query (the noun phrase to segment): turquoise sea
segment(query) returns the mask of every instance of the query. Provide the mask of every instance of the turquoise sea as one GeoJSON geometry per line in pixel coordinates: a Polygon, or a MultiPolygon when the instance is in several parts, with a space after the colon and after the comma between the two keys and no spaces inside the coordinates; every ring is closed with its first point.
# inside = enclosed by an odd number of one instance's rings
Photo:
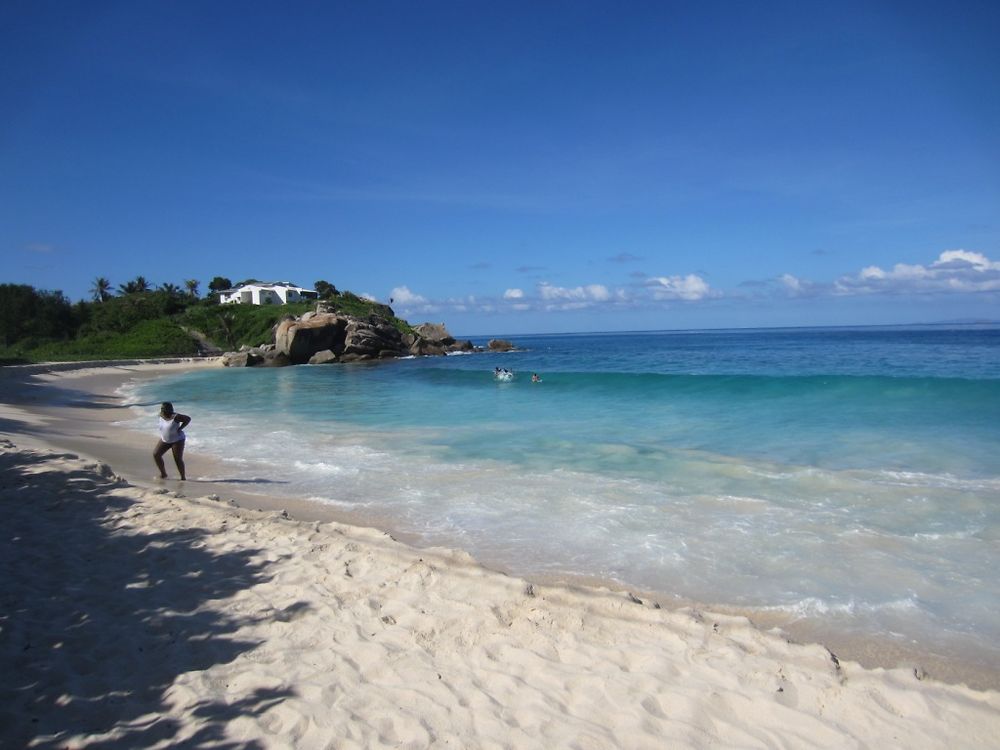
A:
{"type": "MultiPolygon", "coordinates": [[[[202,371],[147,384],[131,394],[137,403],[168,400],[195,419],[189,430],[189,455],[210,454],[221,458],[224,479],[245,480],[262,492],[312,498],[428,544],[463,548],[485,563],[527,576],[583,576],[699,602],[832,623],[841,630],[1000,669],[1000,375],[1000,327],[925,327],[789,329],[513,336],[518,351],[347,365],[202,371]],[[511,368],[517,375],[509,384],[494,381],[493,367],[511,368]]],[[[136,407],[134,426],[151,430],[156,407],[136,407]]]]}

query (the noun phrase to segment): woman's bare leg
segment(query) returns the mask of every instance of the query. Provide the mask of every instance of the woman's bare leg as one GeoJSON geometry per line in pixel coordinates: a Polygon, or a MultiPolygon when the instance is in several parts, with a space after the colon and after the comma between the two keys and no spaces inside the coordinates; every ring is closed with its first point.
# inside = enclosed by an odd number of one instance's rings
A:
{"type": "Polygon", "coordinates": [[[171,446],[161,440],[158,442],[153,454],[154,461],[160,473],[160,478],[168,478],[162,456],[169,450],[171,450],[171,446]]]}
{"type": "Polygon", "coordinates": [[[175,463],[177,467],[181,480],[186,480],[185,467],[183,459],[184,447],[185,441],[181,440],[170,445],[175,463]]]}

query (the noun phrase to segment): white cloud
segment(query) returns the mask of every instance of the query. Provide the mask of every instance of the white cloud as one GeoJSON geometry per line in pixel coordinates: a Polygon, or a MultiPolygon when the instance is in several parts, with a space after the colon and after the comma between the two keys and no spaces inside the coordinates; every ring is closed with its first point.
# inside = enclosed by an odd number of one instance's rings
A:
{"type": "Polygon", "coordinates": [[[1000,271],[1000,262],[993,262],[981,253],[962,250],[951,250],[942,252],[938,260],[933,263],[932,267],[938,269],[965,269],[970,268],[976,271],[1000,271]]]}
{"type": "Polygon", "coordinates": [[[363,299],[373,302],[377,302],[377,298],[372,294],[367,292],[362,292],[359,296],[363,299]]]}
{"type": "Polygon", "coordinates": [[[427,299],[421,295],[413,293],[406,285],[392,288],[390,296],[397,303],[403,306],[427,305],[427,299]]]}
{"type": "Polygon", "coordinates": [[[610,299],[611,295],[607,288],[603,285],[597,284],[593,284],[585,287],[585,291],[590,298],[596,301],[604,302],[610,299]]]}
{"type": "Polygon", "coordinates": [[[694,273],[686,276],[652,277],[645,282],[645,286],[651,289],[654,299],[660,300],[675,299],[690,301],[697,301],[713,295],[708,283],[702,278],[694,273]]]}
{"type": "Polygon", "coordinates": [[[828,284],[822,284],[800,278],[788,273],[785,273],[776,279],[789,297],[817,297],[822,296],[828,292],[830,288],[828,284]]]}
{"type": "Polygon", "coordinates": [[[835,293],[843,295],[859,294],[916,292],[921,293],[971,292],[1000,291],[1000,262],[992,261],[982,253],[963,250],[949,250],[941,253],[937,259],[928,265],[897,263],[890,271],[877,266],[867,266],[856,274],[843,276],[836,281],[834,287],[835,293]]]}
{"type": "Polygon", "coordinates": [[[507,289],[503,295],[504,299],[522,299],[524,296],[524,291],[518,288],[510,288],[512,289],[507,289]]]}
{"type": "Polygon", "coordinates": [[[793,275],[786,273],[781,276],[780,280],[791,293],[800,293],[803,287],[802,281],[793,275]]]}
{"type": "Polygon", "coordinates": [[[573,287],[561,287],[553,285],[548,282],[540,282],[537,287],[539,296],[544,304],[544,310],[570,310],[583,309],[612,301],[613,296],[606,286],[599,284],[592,284],[573,287]]]}
{"type": "Polygon", "coordinates": [[[593,284],[585,286],[579,286],[572,288],[554,286],[546,282],[541,282],[538,286],[540,296],[545,300],[550,301],[604,302],[610,299],[611,295],[607,288],[600,284],[593,284]]]}

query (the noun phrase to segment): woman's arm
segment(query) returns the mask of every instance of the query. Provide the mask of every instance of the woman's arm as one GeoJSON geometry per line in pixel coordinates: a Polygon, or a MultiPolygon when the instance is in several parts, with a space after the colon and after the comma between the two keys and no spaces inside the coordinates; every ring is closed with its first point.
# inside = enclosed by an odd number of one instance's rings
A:
{"type": "Polygon", "coordinates": [[[180,429],[184,429],[191,422],[191,418],[189,416],[181,414],[174,414],[174,422],[179,423],[180,429]]]}

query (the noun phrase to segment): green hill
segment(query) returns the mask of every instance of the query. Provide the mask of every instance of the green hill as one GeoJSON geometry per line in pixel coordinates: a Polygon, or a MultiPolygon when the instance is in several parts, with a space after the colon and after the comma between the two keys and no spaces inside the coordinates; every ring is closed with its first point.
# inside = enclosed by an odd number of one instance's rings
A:
{"type": "MultiPolygon", "coordinates": [[[[135,291],[107,297],[102,301],[70,303],[61,293],[38,290],[26,285],[1,284],[0,289],[0,363],[197,356],[213,350],[230,350],[269,343],[274,325],[285,316],[302,314],[316,308],[315,302],[286,305],[220,305],[215,300],[201,299],[172,287],[151,291],[135,291]]],[[[335,293],[321,303],[331,310],[362,318],[375,315],[387,319],[403,333],[412,330],[407,321],[397,318],[388,306],[366,300],[349,292],[335,293]]]]}

